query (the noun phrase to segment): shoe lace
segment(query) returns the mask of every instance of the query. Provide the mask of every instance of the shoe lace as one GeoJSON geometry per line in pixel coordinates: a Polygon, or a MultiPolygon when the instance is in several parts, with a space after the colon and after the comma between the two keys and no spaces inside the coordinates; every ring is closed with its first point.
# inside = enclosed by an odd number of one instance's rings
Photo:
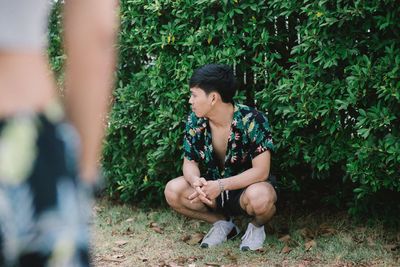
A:
{"type": "Polygon", "coordinates": [[[249,227],[249,228],[246,232],[241,239],[244,240],[244,241],[252,238],[254,231],[253,232],[254,228],[253,227],[249,227]]]}
{"type": "Polygon", "coordinates": [[[227,234],[224,228],[218,224],[216,225],[214,225],[209,231],[204,238],[205,239],[212,235],[213,232],[217,231],[221,232],[225,235],[227,235],[227,234]]]}

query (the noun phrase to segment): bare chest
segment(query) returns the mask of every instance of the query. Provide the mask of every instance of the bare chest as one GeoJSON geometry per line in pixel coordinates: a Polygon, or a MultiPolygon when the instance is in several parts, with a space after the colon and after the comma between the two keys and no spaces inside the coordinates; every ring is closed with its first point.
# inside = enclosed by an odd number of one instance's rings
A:
{"type": "Polygon", "coordinates": [[[230,133],[230,127],[221,128],[211,127],[213,149],[217,158],[219,165],[220,169],[224,167],[225,156],[227,151],[227,147],[230,133]]]}

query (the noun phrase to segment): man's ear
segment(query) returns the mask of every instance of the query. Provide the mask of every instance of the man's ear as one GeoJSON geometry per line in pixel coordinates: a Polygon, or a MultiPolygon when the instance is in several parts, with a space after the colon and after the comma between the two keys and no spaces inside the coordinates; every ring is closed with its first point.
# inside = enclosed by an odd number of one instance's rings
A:
{"type": "Polygon", "coordinates": [[[212,104],[215,104],[217,102],[219,95],[218,93],[214,92],[211,93],[211,98],[212,104]]]}

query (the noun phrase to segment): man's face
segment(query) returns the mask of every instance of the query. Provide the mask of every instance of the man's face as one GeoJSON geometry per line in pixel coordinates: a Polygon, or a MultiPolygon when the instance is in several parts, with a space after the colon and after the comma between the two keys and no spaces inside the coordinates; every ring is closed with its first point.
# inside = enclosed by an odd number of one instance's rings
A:
{"type": "Polygon", "coordinates": [[[212,107],[211,103],[211,99],[210,95],[207,95],[205,91],[198,87],[194,87],[190,88],[190,90],[191,94],[189,100],[189,104],[190,102],[192,110],[196,115],[198,117],[205,117],[205,115],[209,112],[212,107]]]}

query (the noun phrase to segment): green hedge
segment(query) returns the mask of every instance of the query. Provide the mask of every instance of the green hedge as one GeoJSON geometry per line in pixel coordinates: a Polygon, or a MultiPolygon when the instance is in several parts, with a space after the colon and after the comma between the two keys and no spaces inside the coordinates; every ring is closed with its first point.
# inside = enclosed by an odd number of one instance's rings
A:
{"type": "Polygon", "coordinates": [[[120,57],[117,74],[118,81],[104,151],[103,165],[109,182],[109,194],[126,201],[157,204],[163,200],[163,188],[168,180],[181,174],[182,154],[182,131],[189,108],[188,101],[189,94],[187,82],[195,68],[207,63],[215,62],[232,64],[241,83],[237,100],[268,113],[278,153],[273,156],[273,171],[277,173],[283,192],[313,193],[317,198],[327,194],[322,200],[341,206],[351,203],[354,211],[369,207],[371,201],[384,200],[389,193],[399,197],[400,184],[400,7],[395,0],[383,1],[300,1],[286,0],[258,1],[162,0],[121,0],[121,29],[119,39],[120,57]]]}

